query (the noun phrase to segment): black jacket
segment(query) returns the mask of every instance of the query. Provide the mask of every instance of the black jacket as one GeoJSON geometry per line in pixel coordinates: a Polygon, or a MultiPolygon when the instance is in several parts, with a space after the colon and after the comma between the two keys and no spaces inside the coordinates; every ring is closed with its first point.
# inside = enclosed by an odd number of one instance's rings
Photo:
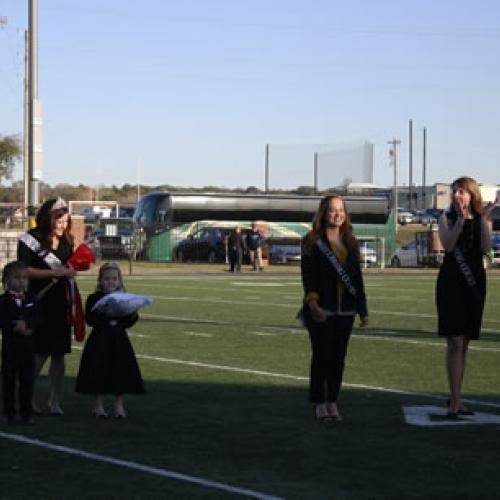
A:
{"type": "MultiPolygon", "coordinates": [[[[319,296],[318,302],[319,306],[330,311],[345,315],[358,313],[362,317],[366,317],[368,313],[363,281],[360,264],[359,253],[355,251],[348,251],[347,263],[343,266],[347,273],[356,291],[354,297],[343,284],[343,299],[341,309],[338,308],[338,289],[339,275],[328,258],[323,253],[316,244],[311,242],[307,236],[303,239],[301,263],[302,279],[305,294],[315,291],[319,296]]],[[[328,240],[323,236],[323,242],[329,246],[328,240]]]]}
{"type": "Polygon", "coordinates": [[[247,234],[246,239],[246,243],[249,250],[255,250],[262,246],[264,243],[265,239],[263,235],[258,231],[252,231],[248,233],[247,234]]]}
{"type": "Polygon", "coordinates": [[[25,320],[28,328],[33,330],[35,326],[35,320],[36,316],[35,307],[35,303],[31,294],[27,294],[19,307],[8,291],[0,296],[0,328],[2,331],[2,343],[5,349],[6,344],[12,342],[31,342],[33,338],[33,334],[27,336],[21,335],[13,331],[13,320],[25,320]]]}

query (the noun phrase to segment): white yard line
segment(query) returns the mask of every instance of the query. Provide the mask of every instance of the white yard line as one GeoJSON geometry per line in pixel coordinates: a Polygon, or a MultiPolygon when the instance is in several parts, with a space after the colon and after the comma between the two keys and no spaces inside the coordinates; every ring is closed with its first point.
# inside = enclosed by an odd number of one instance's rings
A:
{"type": "Polygon", "coordinates": [[[147,473],[153,475],[198,485],[207,488],[211,488],[238,495],[265,500],[276,500],[280,498],[249,489],[235,486],[194,476],[187,475],[173,471],[150,466],[130,461],[119,459],[112,457],[52,443],[15,434],[0,432],[0,438],[31,445],[74,456],[138,471],[147,473]]]}
{"type": "Polygon", "coordinates": [[[190,336],[204,337],[208,338],[213,337],[213,334],[200,332],[186,331],[185,330],[184,334],[190,336]]]}
{"type": "Polygon", "coordinates": [[[249,331],[251,332],[246,332],[251,335],[262,336],[275,336],[278,334],[269,332],[253,331],[249,331]]]}

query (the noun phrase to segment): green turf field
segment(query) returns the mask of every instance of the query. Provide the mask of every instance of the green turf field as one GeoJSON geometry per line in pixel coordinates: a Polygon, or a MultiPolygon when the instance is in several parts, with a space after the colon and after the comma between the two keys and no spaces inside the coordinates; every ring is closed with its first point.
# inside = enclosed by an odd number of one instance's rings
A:
{"type": "MultiPolygon", "coordinates": [[[[444,342],[435,336],[434,275],[366,273],[365,277],[371,326],[364,330],[356,328],[350,344],[340,407],[345,421],[327,424],[315,422],[307,396],[307,380],[310,351],[307,337],[294,318],[302,297],[299,274],[280,276],[268,273],[232,275],[211,275],[125,277],[128,292],[149,294],[155,301],[130,332],[148,391],[146,395],[126,398],[129,419],[97,421],[91,416],[92,400],[72,391],[82,347],[77,343],[68,361],[63,418],[40,416],[33,427],[0,425],[0,498],[90,499],[95,498],[228,498],[249,496],[315,499],[402,498],[497,498],[500,494],[500,424],[423,427],[406,424],[402,406],[445,405],[444,342]],[[12,441],[17,435],[31,439],[27,442],[12,441]],[[42,447],[54,445],[65,447],[57,449],[42,447]]],[[[472,344],[464,389],[470,408],[500,417],[500,276],[491,276],[481,341],[472,344]]],[[[45,400],[48,386],[45,371],[36,388],[40,405],[45,400]]],[[[78,278],[84,296],[95,287],[95,276],[78,278]]]]}

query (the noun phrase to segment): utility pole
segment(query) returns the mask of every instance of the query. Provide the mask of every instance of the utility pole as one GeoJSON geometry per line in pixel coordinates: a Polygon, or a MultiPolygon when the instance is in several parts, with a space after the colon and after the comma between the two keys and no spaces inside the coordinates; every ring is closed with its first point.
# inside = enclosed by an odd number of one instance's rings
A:
{"type": "Polygon", "coordinates": [[[412,120],[409,120],[409,208],[411,212],[413,205],[413,139],[412,120]]]}
{"type": "Polygon", "coordinates": [[[30,0],[29,9],[29,48],[28,52],[29,62],[28,89],[28,160],[29,185],[28,208],[28,223],[29,227],[35,227],[35,213],[39,203],[39,182],[42,177],[42,157],[43,153],[41,128],[42,122],[42,117],[41,102],[38,98],[38,11],[37,0],[30,0]]]}
{"type": "Polygon", "coordinates": [[[423,130],[423,155],[422,160],[423,158],[422,179],[422,207],[425,211],[426,207],[426,193],[425,189],[426,183],[426,166],[427,144],[427,140],[426,127],[424,127],[423,130]]]}
{"type": "Polygon", "coordinates": [[[266,144],[265,147],[265,193],[268,194],[269,190],[269,144],[266,144]]]}
{"type": "Polygon", "coordinates": [[[137,195],[136,193],[137,198],[137,202],[138,204],[140,199],[141,193],[140,179],[141,169],[141,159],[138,160],[137,169],[137,195]]]}
{"type": "Polygon", "coordinates": [[[389,153],[391,158],[391,162],[393,167],[394,178],[393,183],[393,207],[396,220],[396,231],[397,233],[398,221],[398,197],[397,174],[397,146],[402,142],[398,139],[394,138],[387,143],[391,146],[391,148],[389,153]]]}
{"type": "Polygon", "coordinates": [[[314,154],[314,194],[316,195],[318,192],[318,154],[316,151],[314,154]]]}
{"type": "Polygon", "coordinates": [[[29,77],[30,69],[29,50],[30,40],[29,31],[25,29],[25,41],[24,74],[24,103],[23,138],[23,185],[24,189],[23,204],[23,214],[26,218],[28,214],[30,181],[29,162],[29,119],[30,121],[29,112],[29,77]]]}

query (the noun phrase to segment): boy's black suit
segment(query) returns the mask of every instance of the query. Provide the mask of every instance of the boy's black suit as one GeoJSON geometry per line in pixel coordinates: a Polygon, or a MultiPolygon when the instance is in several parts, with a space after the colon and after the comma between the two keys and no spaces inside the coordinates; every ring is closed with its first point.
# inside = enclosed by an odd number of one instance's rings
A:
{"type": "Polygon", "coordinates": [[[33,330],[35,321],[35,304],[32,296],[28,295],[21,299],[19,306],[16,302],[15,298],[11,293],[7,292],[0,296],[0,327],[2,331],[2,365],[1,370],[2,374],[3,404],[4,414],[7,419],[13,419],[16,413],[15,402],[15,392],[16,380],[19,380],[19,414],[23,420],[29,419],[32,413],[32,401],[34,381],[34,335],[23,335],[14,331],[14,320],[26,320],[27,327],[33,330]]]}

